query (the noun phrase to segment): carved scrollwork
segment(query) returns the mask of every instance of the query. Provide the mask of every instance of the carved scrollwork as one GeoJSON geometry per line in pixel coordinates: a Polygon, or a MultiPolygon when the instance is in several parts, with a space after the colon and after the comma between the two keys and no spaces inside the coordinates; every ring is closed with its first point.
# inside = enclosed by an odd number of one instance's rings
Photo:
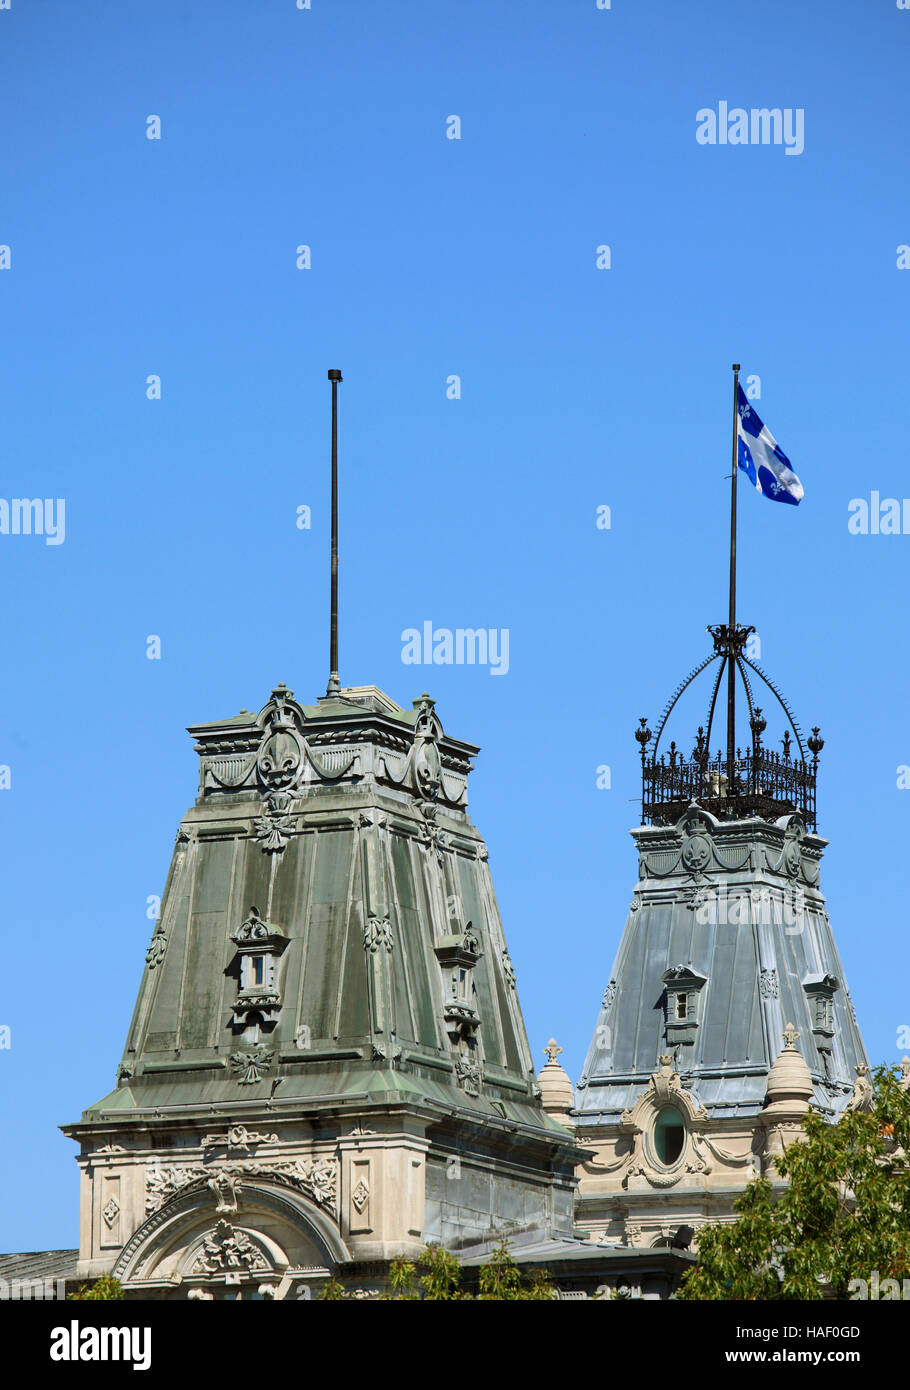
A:
{"type": "Polygon", "coordinates": [[[219,1210],[237,1210],[244,1185],[257,1180],[294,1188],[319,1205],[333,1211],[337,1201],[339,1164],[336,1158],[308,1158],[290,1160],[270,1159],[249,1159],[213,1165],[168,1165],[149,1170],[146,1180],[146,1215],[152,1214],[179,1193],[192,1187],[208,1188],[216,1199],[219,1210]]]}
{"type": "Polygon", "coordinates": [[[192,1274],[211,1274],[236,1270],[255,1271],[269,1269],[269,1263],[259,1246],[252,1239],[247,1232],[236,1228],[225,1220],[221,1220],[204,1239],[202,1248],[193,1265],[192,1274]]]}

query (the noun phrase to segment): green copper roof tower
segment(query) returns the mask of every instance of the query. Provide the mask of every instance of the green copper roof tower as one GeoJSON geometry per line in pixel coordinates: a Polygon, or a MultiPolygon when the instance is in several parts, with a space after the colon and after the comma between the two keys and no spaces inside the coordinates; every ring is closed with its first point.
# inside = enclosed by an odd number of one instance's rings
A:
{"type": "MultiPolygon", "coordinates": [[[[467,815],[467,784],[477,747],[447,734],[428,693],[406,710],[373,686],[341,688],[337,678],[337,530],[334,525],[330,692],[308,706],[279,684],[261,710],[191,727],[199,760],[198,796],[180,824],[158,921],[147,950],[136,1006],[114,1089],[64,1130],[81,1144],[82,1196],[80,1275],[114,1272],[137,1297],[300,1297],[334,1271],[361,1283],[364,1264],[416,1252],[433,1239],[457,1248],[512,1229],[571,1234],[576,1150],[571,1134],[543,1111],[483,841],[467,815]]],[[[338,478],[333,408],[333,482],[338,478]]]]}

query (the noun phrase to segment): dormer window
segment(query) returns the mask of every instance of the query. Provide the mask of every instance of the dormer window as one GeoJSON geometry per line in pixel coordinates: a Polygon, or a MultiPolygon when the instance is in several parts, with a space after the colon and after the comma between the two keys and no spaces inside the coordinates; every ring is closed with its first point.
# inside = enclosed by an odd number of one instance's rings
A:
{"type": "Polygon", "coordinates": [[[812,1030],[816,1045],[822,1052],[830,1051],[834,1032],[834,1019],[833,998],[840,986],[837,978],[829,974],[819,974],[806,977],[803,981],[812,1022],[812,1030]]]}
{"type": "Polygon", "coordinates": [[[470,976],[468,968],[462,967],[452,972],[451,978],[451,998],[461,1003],[470,1004],[470,976]]]}
{"type": "Polygon", "coordinates": [[[256,907],[251,907],[249,915],[242,925],[231,933],[231,940],[235,942],[239,958],[239,992],[234,1005],[233,1022],[235,1026],[249,1027],[272,1026],[277,1020],[281,1005],[278,981],[280,958],[289,943],[280,927],[262,920],[256,907]]]}
{"type": "Polygon", "coordinates": [[[678,965],[665,972],[661,978],[665,988],[665,1030],[668,1049],[694,1043],[698,1024],[699,993],[707,982],[706,978],[688,966],[678,965]]]}
{"type": "Polygon", "coordinates": [[[475,1006],[475,990],[473,982],[473,970],[480,955],[479,942],[473,933],[470,921],[463,932],[441,938],[433,949],[442,968],[445,983],[444,996],[444,1014],[447,1030],[453,1043],[472,1038],[480,1023],[475,1006]]]}

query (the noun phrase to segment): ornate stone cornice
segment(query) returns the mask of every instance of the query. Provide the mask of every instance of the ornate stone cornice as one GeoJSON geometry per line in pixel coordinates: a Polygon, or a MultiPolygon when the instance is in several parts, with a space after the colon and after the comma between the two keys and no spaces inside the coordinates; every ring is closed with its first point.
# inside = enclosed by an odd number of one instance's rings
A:
{"type": "Polygon", "coordinates": [[[334,784],[362,778],[403,788],[421,800],[463,810],[467,795],[467,780],[477,748],[445,735],[430,696],[424,695],[414,702],[416,713],[406,715],[384,697],[387,707],[382,711],[354,698],[341,698],[307,710],[294,699],[292,692],[280,684],[258,715],[246,712],[232,720],[191,728],[201,760],[201,794],[206,797],[244,792],[262,796],[266,806],[257,828],[267,852],[281,852],[294,825],[270,825],[270,819],[293,812],[290,797],[307,793],[314,784],[334,784]],[[283,793],[287,799],[280,807],[274,799],[283,793]]]}

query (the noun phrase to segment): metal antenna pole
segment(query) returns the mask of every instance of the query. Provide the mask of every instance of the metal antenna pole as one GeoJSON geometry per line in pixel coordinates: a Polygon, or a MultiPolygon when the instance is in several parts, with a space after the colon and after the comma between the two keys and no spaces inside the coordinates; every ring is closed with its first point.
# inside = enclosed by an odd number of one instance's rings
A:
{"type": "Polygon", "coordinates": [[[731,364],[734,375],[733,396],[733,421],[731,499],[730,556],[728,635],[727,659],[728,673],[727,726],[727,794],[732,797],[734,790],[735,760],[735,713],[736,643],[736,569],[737,513],[738,435],[738,381],[740,364],[731,364]]]}
{"type": "Polygon", "coordinates": [[[342,379],[341,370],[329,369],[328,378],[332,385],[331,490],[331,601],[330,624],[330,674],[326,695],[336,694],[340,691],[338,650],[338,472],[337,429],[338,419],[337,388],[342,379]]]}

